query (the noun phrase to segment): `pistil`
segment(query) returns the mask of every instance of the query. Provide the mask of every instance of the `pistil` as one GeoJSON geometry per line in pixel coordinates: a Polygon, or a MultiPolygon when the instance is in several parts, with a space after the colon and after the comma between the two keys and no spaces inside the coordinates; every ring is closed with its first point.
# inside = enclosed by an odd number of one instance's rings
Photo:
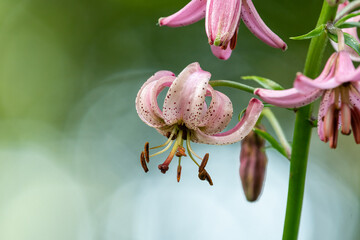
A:
{"type": "Polygon", "coordinates": [[[350,130],[351,124],[351,111],[349,99],[349,88],[345,86],[341,86],[340,88],[341,92],[341,130],[342,134],[349,135],[351,132],[351,128],[350,130]]]}
{"type": "Polygon", "coordinates": [[[158,165],[159,170],[164,174],[166,173],[169,168],[169,164],[170,164],[174,156],[177,152],[180,146],[181,148],[182,146],[182,135],[183,131],[181,130],[179,130],[176,140],[176,141],[170,153],[166,159],[163,164],[158,165]]]}

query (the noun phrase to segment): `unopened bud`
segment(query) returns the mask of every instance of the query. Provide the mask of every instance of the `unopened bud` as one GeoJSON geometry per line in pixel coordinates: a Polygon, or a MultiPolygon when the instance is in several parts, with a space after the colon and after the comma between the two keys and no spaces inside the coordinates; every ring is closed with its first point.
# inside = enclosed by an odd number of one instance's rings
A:
{"type": "Polygon", "coordinates": [[[252,131],[248,136],[243,139],[241,144],[240,165],[240,176],[242,183],[243,189],[246,197],[248,201],[256,201],[261,193],[265,175],[267,162],[267,158],[264,150],[265,144],[265,140],[254,132],[252,131]]]}

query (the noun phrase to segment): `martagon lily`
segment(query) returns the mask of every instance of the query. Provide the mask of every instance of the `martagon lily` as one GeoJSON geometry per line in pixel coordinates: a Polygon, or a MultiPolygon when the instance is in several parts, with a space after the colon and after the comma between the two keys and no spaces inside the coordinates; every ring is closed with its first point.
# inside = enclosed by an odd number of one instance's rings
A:
{"type": "Polygon", "coordinates": [[[241,19],[252,33],[262,41],[272,47],[286,50],[287,46],[285,42],[280,39],[276,34],[271,31],[263,21],[256,10],[251,0],[192,0],[182,9],[170,16],[161,18],[159,20],[159,25],[162,26],[176,27],[185,26],[196,22],[205,17],[206,31],[211,49],[214,55],[220,59],[227,60],[231,55],[232,51],[236,45],[239,25],[241,19]]]}
{"type": "MultiPolygon", "coordinates": [[[[325,142],[329,142],[330,148],[337,148],[338,129],[341,128],[341,132],[346,135],[350,134],[352,129],[356,144],[360,144],[360,66],[356,70],[347,51],[342,50],[333,54],[328,60],[324,69],[321,74],[317,78],[313,80],[299,73],[296,78],[294,84],[294,88],[283,90],[277,90],[257,89],[253,92],[265,101],[271,104],[282,107],[291,108],[297,108],[309,104],[322,95],[322,98],[318,115],[318,134],[321,140],[325,142]]],[[[338,48],[344,49],[342,46],[338,48]]]]}
{"type": "Polygon", "coordinates": [[[208,180],[211,185],[212,183],[211,179],[205,168],[209,155],[208,153],[202,158],[197,155],[192,149],[190,145],[190,141],[201,143],[218,145],[235,143],[243,139],[252,129],[256,123],[260,115],[263,108],[263,103],[255,98],[251,99],[244,115],[234,128],[225,132],[220,133],[228,124],[232,118],[233,108],[230,100],[227,96],[220,92],[215,90],[209,85],[210,73],[202,70],[198,63],[192,63],[185,68],[177,77],[172,72],[166,71],[160,71],[156,73],[145,82],[138,93],[135,101],[137,113],[142,121],[151,127],[155,128],[161,134],[168,138],[165,143],[157,147],[149,148],[149,143],[146,143],[144,150],[141,154],[140,161],[146,173],[148,170],[146,163],[149,162],[149,158],[155,156],[164,152],[172,146],[170,153],[164,162],[157,167],[164,173],[169,169],[169,165],[175,155],[179,157],[178,174],[178,182],[180,179],[181,168],[180,163],[181,157],[186,156],[185,149],[182,144],[185,139],[189,157],[199,166],[199,178],[202,180],[208,180]],[[159,93],[167,87],[169,88],[166,95],[163,105],[162,110],[158,106],[157,100],[159,93]],[[154,148],[164,147],[164,149],[149,156],[149,150],[154,148]],[[206,97],[211,97],[211,101],[208,106],[205,100],[206,97]],[[194,156],[202,160],[201,164],[198,164],[194,156]]]}

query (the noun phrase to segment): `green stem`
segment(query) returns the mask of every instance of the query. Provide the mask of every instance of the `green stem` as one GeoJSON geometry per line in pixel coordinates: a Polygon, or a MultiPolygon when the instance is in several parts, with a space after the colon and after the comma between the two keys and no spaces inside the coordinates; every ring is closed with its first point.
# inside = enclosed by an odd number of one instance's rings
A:
{"type": "MultiPolygon", "coordinates": [[[[301,213],[304,191],[306,172],[312,126],[309,120],[312,113],[312,104],[299,109],[296,114],[295,128],[294,130],[292,154],[290,164],[290,169],[288,195],[286,213],[283,236],[283,240],[296,240],[298,235],[301,213]]],[[[324,33],[318,37],[312,39],[309,47],[304,70],[304,74],[310,78],[314,78],[318,76],[320,69],[321,62],[327,41],[327,37],[326,33],[324,33]]],[[[337,6],[333,7],[329,6],[326,0],[324,1],[317,26],[321,25],[333,20],[336,15],[337,6]]]]}
{"type": "Polygon", "coordinates": [[[243,91],[248,92],[253,94],[255,88],[244,84],[228,80],[213,80],[209,82],[212,87],[219,86],[223,86],[235,88],[243,91]]]}

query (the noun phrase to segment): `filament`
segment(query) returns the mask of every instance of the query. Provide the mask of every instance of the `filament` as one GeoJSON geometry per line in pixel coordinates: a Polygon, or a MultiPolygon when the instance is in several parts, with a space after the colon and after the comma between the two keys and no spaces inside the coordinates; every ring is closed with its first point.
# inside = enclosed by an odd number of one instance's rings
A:
{"type": "MultiPolygon", "coordinates": [[[[169,142],[168,145],[162,150],[149,156],[150,158],[163,153],[168,150],[171,146],[174,140],[170,140],[170,144],[169,142]]],[[[152,147],[151,149],[153,149],[152,147]]]]}
{"type": "Polygon", "coordinates": [[[166,146],[172,139],[177,129],[176,126],[172,131],[170,137],[168,139],[165,143],[158,146],[156,146],[149,149],[154,149],[166,146]]]}

